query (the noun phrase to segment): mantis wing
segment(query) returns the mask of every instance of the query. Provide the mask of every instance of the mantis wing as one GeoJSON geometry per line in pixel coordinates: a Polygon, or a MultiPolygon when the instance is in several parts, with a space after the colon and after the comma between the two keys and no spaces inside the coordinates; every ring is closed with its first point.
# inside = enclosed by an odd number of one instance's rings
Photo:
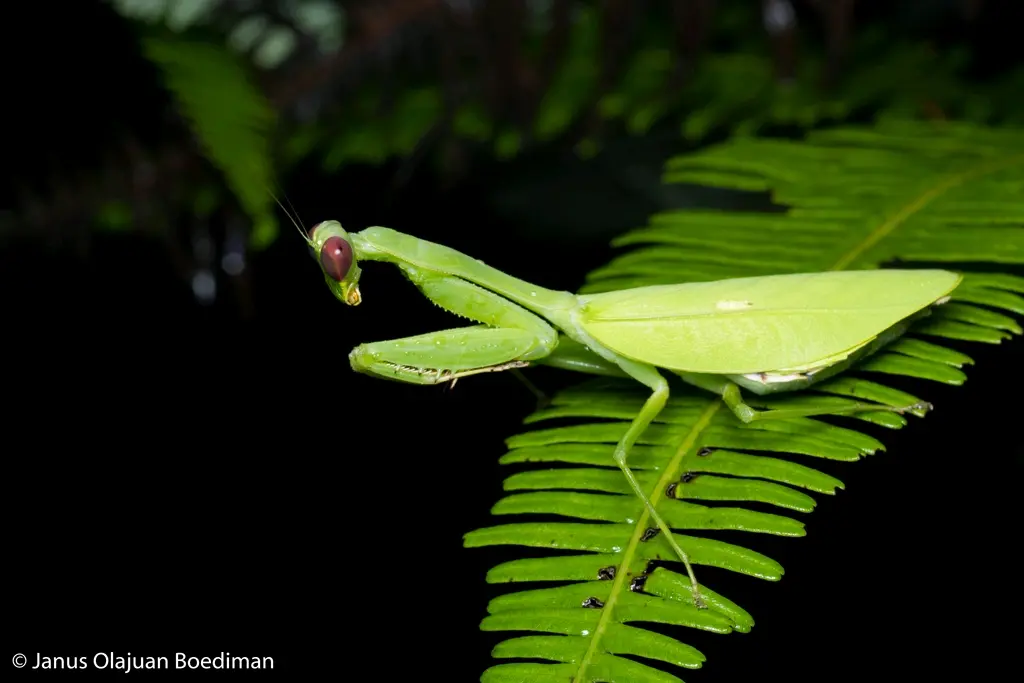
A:
{"type": "Polygon", "coordinates": [[[949,294],[960,283],[962,275],[944,270],[869,270],[766,276],[684,284],[643,287],[578,297],[583,308],[578,322],[593,339],[625,357],[675,371],[715,374],[741,374],[778,371],[800,371],[840,360],[888,328],[949,294]]]}

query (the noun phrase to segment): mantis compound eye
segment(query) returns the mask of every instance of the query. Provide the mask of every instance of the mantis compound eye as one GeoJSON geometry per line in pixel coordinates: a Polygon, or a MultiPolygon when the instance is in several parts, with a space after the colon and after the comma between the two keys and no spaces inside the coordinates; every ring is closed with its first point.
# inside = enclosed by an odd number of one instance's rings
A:
{"type": "Polygon", "coordinates": [[[353,259],[352,249],[349,243],[339,236],[332,236],[325,241],[320,251],[320,263],[325,273],[332,279],[341,283],[347,275],[351,267],[353,259]]]}

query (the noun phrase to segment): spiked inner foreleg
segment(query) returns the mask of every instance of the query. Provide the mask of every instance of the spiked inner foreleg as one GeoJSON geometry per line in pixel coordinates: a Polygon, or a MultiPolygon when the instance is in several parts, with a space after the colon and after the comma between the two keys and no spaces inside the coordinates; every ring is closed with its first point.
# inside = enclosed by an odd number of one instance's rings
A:
{"type": "Polygon", "coordinates": [[[468,375],[525,367],[529,362],[548,356],[558,345],[558,332],[540,317],[488,290],[461,279],[403,264],[402,271],[431,301],[448,311],[483,324],[446,330],[400,339],[376,342],[357,346],[349,356],[354,370],[396,380],[420,384],[437,384],[455,380],[468,375]]]}

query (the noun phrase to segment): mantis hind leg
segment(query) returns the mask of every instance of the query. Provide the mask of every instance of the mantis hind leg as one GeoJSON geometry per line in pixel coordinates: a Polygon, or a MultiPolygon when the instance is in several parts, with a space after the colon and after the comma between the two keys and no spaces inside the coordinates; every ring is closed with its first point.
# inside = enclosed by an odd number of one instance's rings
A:
{"type": "Polygon", "coordinates": [[[922,402],[904,406],[892,406],[871,403],[855,402],[836,407],[783,408],[758,410],[744,402],[739,386],[733,382],[719,376],[678,373],[685,382],[720,395],[723,401],[736,417],[745,423],[758,421],[829,415],[845,415],[866,412],[891,412],[902,413],[918,410],[931,410],[931,404],[922,402]]]}
{"type": "Polygon", "coordinates": [[[921,402],[905,406],[891,406],[858,402],[835,408],[791,408],[756,410],[744,402],[738,386],[730,382],[726,384],[721,393],[722,398],[726,405],[739,419],[745,423],[763,420],[796,418],[829,415],[844,415],[865,412],[894,412],[902,414],[909,411],[920,410],[929,410],[933,407],[929,403],[921,402]]]}

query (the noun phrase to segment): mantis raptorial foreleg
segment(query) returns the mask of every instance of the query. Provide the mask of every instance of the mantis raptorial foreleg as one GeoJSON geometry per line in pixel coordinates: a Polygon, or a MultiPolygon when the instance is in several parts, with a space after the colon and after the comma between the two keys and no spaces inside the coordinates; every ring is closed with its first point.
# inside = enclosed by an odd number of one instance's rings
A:
{"type": "Polygon", "coordinates": [[[406,338],[364,344],[353,349],[349,356],[352,367],[356,371],[418,384],[436,384],[455,380],[464,376],[527,366],[520,358],[538,346],[537,336],[530,332],[508,328],[491,328],[473,326],[440,331],[406,338]]]}
{"type": "Polygon", "coordinates": [[[541,318],[496,294],[461,279],[404,265],[401,270],[431,301],[448,311],[486,325],[452,329],[395,340],[381,341],[358,346],[349,354],[352,367],[357,371],[419,384],[434,384],[455,380],[463,376],[525,367],[529,362],[549,355],[557,345],[557,332],[541,318]]]}

